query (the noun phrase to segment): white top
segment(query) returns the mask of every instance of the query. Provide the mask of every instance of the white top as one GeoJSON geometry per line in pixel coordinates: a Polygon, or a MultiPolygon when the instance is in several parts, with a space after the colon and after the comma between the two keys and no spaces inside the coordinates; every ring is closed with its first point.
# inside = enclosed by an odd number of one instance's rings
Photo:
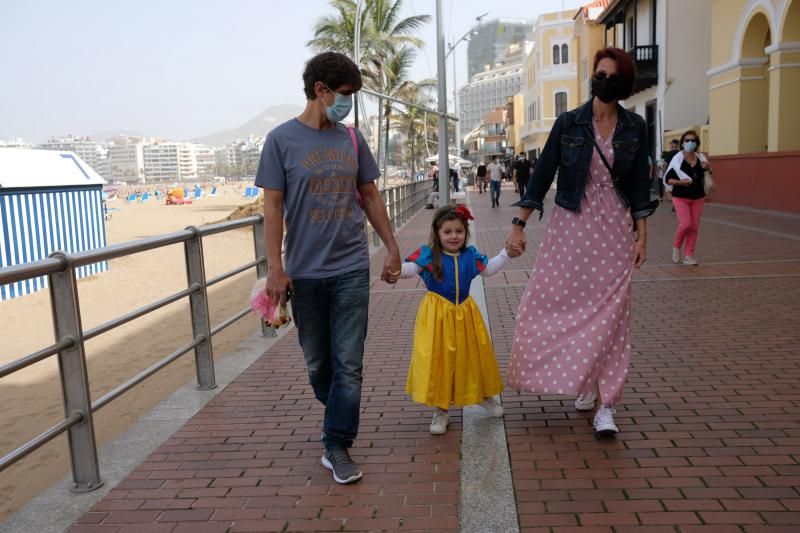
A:
{"type": "MultiPolygon", "coordinates": [[[[671,192],[673,190],[673,186],[667,183],[667,175],[670,169],[675,170],[675,171],[681,181],[688,180],[690,184],[693,180],[693,179],[681,170],[681,166],[685,158],[683,150],[681,150],[673,156],[668,167],[662,176],[662,180],[666,189],[671,192]]],[[[707,163],[708,161],[706,157],[701,152],[696,152],[698,159],[703,163],[707,163]]]]}
{"type": "MultiPolygon", "coordinates": [[[[485,277],[489,277],[501,271],[511,260],[506,249],[502,249],[497,255],[489,260],[486,266],[480,275],[485,277]]],[[[422,267],[413,262],[403,262],[401,270],[400,278],[410,278],[415,276],[422,272],[422,267]]]]}
{"type": "Polygon", "coordinates": [[[28,188],[91,185],[102,185],[106,183],[102,177],[80,158],[72,152],[35,149],[7,148],[0,148],[0,189],[11,188],[28,188]]]}
{"type": "Polygon", "coordinates": [[[502,165],[498,162],[492,161],[487,167],[491,180],[496,181],[500,181],[502,178],[502,173],[503,169],[502,165]]]}

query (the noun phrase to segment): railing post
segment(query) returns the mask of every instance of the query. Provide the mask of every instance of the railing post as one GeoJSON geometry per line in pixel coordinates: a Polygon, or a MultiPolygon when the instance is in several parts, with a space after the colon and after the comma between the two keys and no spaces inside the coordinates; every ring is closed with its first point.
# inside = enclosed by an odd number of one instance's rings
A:
{"type": "Polygon", "coordinates": [[[398,222],[398,187],[393,187],[390,191],[390,195],[392,210],[392,225],[393,231],[397,231],[399,225],[398,222]]]}
{"type": "MultiPolygon", "coordinates": [[[[268,268],[265,241],[265,228],[263,216],[261,214],[260,220],[253,225],[254,251],[256,260],[264,259],[264,261],[259,263],[256,267],[256,272],[257,278],[262,278],[266,277],[268,268]]],[[[266,337],[275,337],[277,334],[275,329],[267,325],[263,319],[258,320],[261,325],[262,335],[266,337]]]]}
{"type": "Polygon", "coordinates": [[[62,252],[57,252],[49,256],[61,259],[67,267],[63,271],[50,274],[49,278],[51,305],[56,342],[69,337],[73,342],[72,346],[58,353],[59,371],[61,382],[65,415],[69,416],[76,412],[80,413],[82,421],[68,430],[68,440],[73,479],[71,491],[80,493],[92,491],[103,485],[100,477],[94,430],[79,302],[75,270],[70,257],[62,252]]]}
{"type": "Polygon", "coordinates": [[[202,340],[195,348],[196,370],[199,390],[207,390],[216,388],[211,331],[209,317],[206,278],[204,267],[204,261],[202,239],[197,228],[193,226],[185,228],[193,233],[193,238],[185,241],[185,256],[188,287],[196,289],[190,294],[190,303],[193,338],[202,340]]]}
{"type": "Polygon", "coordinates": [[[400,189],[400,219],[401,225],[404,225],[406,221],[407,207],[407,196],[408,196],[407,192],[408,184],[403,184],[400,189]]]}

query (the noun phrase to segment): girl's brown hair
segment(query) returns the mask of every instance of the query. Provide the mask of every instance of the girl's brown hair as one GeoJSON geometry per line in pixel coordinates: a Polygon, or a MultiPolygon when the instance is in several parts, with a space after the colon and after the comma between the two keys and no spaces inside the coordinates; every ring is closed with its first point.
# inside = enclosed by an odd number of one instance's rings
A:
{"type": "Polygon", "coordinates": [[[429,240],[429,246],[432,252],[432,274],[437,281],[442,281],[443,277],[442,254],[442,247],[439,238],[438,233],[444,223],[451,220],[458,220],[464,225],[465,231],[465,240],[461,250],[466,249],[466,243],[469,242],[470,234],[469,225],[467,220],[464,215],[457,210],[455,206],[445,206],[438,209],[435,213],[433,218],[429,240]]]}

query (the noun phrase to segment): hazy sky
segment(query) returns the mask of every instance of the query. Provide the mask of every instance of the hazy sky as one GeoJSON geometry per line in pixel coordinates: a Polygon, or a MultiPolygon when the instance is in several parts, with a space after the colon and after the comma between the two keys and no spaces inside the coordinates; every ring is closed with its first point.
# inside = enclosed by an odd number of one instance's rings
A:
{"type": "MultiPolygon", "coordinates": [[[[237,126],[272,105],[288,103],[304,105],[301,76],[304,62],[312,54],[305,44],[312,36],[312,26],[319,16],[332,12],[327,0],[214,0],[143,0],[122,2],[102,0],[0,0],[0,138],[16,136],[39,143],[52,135],[82,135],[123,128],[161,137],[186,139],[237,126]]],[[[589,0],[443,0],[443,24],[447,41],[462,36],[472,25],[476,16],[490,10],[488,18],[534,18],[541,13],[576,8],[589,0]]],[[[433,21],[419,34],[427,44],[414,66],[413,80],[436,76],[435,25],[433,21]]],[[[404,15],[435,14],[435,0],[404,0],[404,15]]],[[[466,43],[461,43],[456,51],[458,85],[466,81],[466,43]]],[[[452,84],[452,62],[448,62],[448,84],[452,84]]]]}

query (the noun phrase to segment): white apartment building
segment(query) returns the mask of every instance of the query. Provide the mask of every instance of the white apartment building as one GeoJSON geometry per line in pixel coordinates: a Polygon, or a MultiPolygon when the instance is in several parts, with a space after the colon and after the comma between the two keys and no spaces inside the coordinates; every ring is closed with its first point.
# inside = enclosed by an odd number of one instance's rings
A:
{"type": "Polygon", "coordinates": [[[216,163],[216,155],[214,149],[205,145],[194,145],[194,153],[196,162],[197,174],[198,179],[209,179],[215,176],[217,164],[216,163]]]}
{"type": "Polygon", "coordinates": [[[28,149],[33,148],[33,144],[24,141],[24,139],[17,137],[13,138],[5,139],[0,139],[0,148],[6,147],[11,148],[21,148],[28,149]]]}
{"type": "Polygon", "coordinates": [[[458,133],[459,139],[480,125],[485,115],[495,109],[506,105],[508,97],[521,92],[523,79],[523,53],[512,56],[513,61],[501,66],[475,75],[470,82],[461,88],[459,92],[459,114],[458,133]]]}
{"type": "Polygon", "coordinates": [[[160,182],[164,183],[180,181],[179,147],[179,143],[171,142],[151,144],[143,146],[144,174],[146,182],[160,182]]]}
{"type": "Polygon", "coordinates": [[[251,137],[241,148],[241,155],[243,174],[249,176],[254,176],[257,170],[261,155],[265,139],[264,138],[256,139],[251,137]]]}
{"type": "Polygon", "coordinates": [[[241,149],[245,142],[239,140],[228,142],[224,147],[216,149],[215,153],[217,165],[219,169],[229,170],[233,169],[240,170],[242,163],[242,156],[241,149]]]}
{"type": "Polygon", "coordinates": [[[109,146],[109,154],[111,177],[111,181],[118,181],[134,183],[142,183],[145,181],[143,143],[138,142],[115,142],[109,146]]]}
{"type": "Polygon", "coordinates": [[[663,131],[706,125],[709,119],[708,72],[710,65],[711,44],[710,40],[711,0],[612,0],[596,21],[605,26],[605,41],[607,45],[622,48],[629,52],[636,63],[637,73],[634,94],[621,104],[644,117],[648,126],[651,151],[654,158],[662,151],[663,131]]]}
{"type": "Polygon", "coordinates": [[[197,161],[195,155],[195,145],[191,143],[177,143],[178,154],[179,176],[181,180],[189,181],[197,179],[197,161]]]}
{"type": "MultiPolygon", "coordinates": [[[[73,152],[85,162],[94,170],[100,174],[101,169],[105,166],[100,160],[107,158],[107,150],[106,143],[95,142],[86,137],[76,137],[71,135],[63,138],[52,138],[38,147],[43,149],[59,151],[69,151],[73,152]]],[[[104,178],[108,176],[101,174],[104,178]]]]}
{"type": "Polygon", "coordinates": [[[524,87],[522,91],[525,111],[523,124],[519,133],[521,143],[529,158],[538,157],[547,139],[557,116],[562,113],[579,105],[577,78],[577,59],[573,44],[574,25],[573,10],[542,14],[537,18],[533,33],[533,42],[524,63],[524,87]]]}

